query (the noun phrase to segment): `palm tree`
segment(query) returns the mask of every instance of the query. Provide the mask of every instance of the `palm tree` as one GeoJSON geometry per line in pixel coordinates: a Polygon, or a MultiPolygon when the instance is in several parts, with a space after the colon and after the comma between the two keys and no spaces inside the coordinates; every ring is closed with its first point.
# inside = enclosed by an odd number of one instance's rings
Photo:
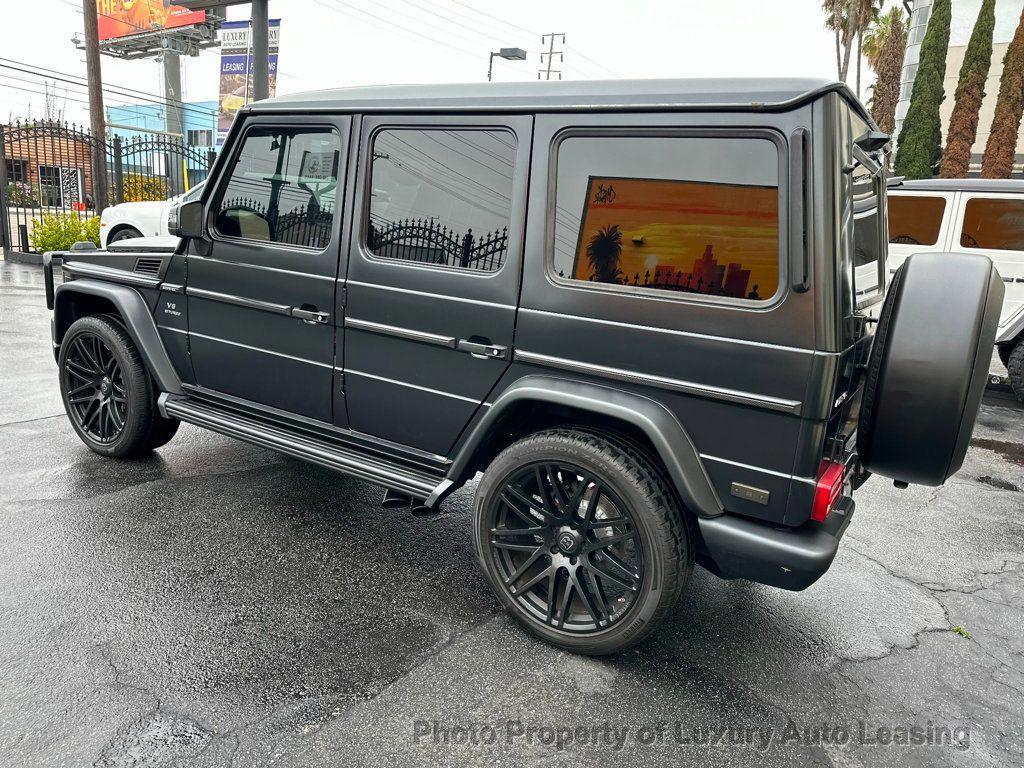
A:
{"type": "Polygon", "coordinates": [[[905,15],[901,7],[897,5],[885,13],[877,16],[866,31],[863,40],[863,53],[872,69],[877,72],[882,56],[884,47],[892,34],[902,28],[905,35],[909,25],[909,20],[905,15]]]}
{"type": "Polygon", "coordinates": [[[871,89],[871,114],[881,131],[892,135],[895,129],[895,110],[898,102],[903,59],[907,40],[909,21],[899,8],[894,8],[888,13],[879,18],[877,23],[865,37],[865,54],[876,74],[876,80],[871,89]]]}
{"type": "Polygon", "coordinates": [[[850,61],[855,42],[857,47],[856,78],[856,89],[859,97],[860,89],[861,54],[864,34],[878,15],[881,0],[822,0],[822,6],[826,14],[826,27],[835,32],[836,45],[837,77],[844,82],[848,79],[850,61]]]}
{"type": "Polygon", "coordinates": [[[622,233],[618,225],[610,225],[602,228],[589,239],[586,252],[590,266],[597,281],[607,283],[620,283],[621,272],[619,266],[622,249],[622,233]]]}

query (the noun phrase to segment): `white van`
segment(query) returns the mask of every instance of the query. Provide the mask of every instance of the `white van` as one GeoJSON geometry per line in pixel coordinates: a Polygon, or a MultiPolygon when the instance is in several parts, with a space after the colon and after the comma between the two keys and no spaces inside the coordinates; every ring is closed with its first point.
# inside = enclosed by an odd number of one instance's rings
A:
{"type": "Polygon", "coordinates": [[[998,354],[1008,370],[1011,385],[1018,398],[1024,400],[1024,180],[965,179],[892,180],[888,193],[889,269],[893,273],[908,255],[924,251],[980,251],[991,258],[1005,283],[1005,296],[996,338],[998,354]]]}

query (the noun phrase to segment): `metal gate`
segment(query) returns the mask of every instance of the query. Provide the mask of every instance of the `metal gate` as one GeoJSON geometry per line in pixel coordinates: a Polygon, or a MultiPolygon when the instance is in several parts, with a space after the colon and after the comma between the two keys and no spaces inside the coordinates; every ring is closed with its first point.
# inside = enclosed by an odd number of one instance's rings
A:
{"type": "Polygon", "coordinates": [[[96,216],[97,176],[105,178],[110,204],[148,200],[162,200],[182,194],[207,176],[216,155],[212,149],[192,146],[170,136],[140,132],[129,137],[94,138],[87,129],[73,124],[34,121],[18,122],[0,126],[0,242],[5,256],[12,251],[32,252],[31,231],[36,222],[47,214],[69,214],[85,217],[96,216]]]}

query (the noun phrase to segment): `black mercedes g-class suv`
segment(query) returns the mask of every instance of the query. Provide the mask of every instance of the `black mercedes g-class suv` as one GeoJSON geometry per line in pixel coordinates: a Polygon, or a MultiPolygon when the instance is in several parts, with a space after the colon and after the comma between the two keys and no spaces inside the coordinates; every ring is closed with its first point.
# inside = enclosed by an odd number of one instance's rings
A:
{"type": "Polygon", "coordinates": [[[872,471],[904,483],[940,484],[960,467],[978,410],[1004,287],[989,260],[977,254],[923,254],[909,257],[886,290],[886,168],[890,142],[844,85],[815,80],[679,80],[358,88],[279,97],[241,109],[200,199],[179,205],[172,218],[179,245],[165,252],[124,242],[106,251],[73,251],[47,255],[48,294],[63,398],[73,427],[91,450],[116,458],[160,447],[185,421],[379,484],[387,489],[383,504],[430,515],[451,491],[482,472],[474,503],[473,539],[482,568],[503,606],[539,637],[581,653],[609,653],[639,642],[674,604],[696,562],[717,574],[799,591],[826,572],[855,508],[850,494],[872,471]],[[886,297],[877,324],[867,311],[886,297]]]}

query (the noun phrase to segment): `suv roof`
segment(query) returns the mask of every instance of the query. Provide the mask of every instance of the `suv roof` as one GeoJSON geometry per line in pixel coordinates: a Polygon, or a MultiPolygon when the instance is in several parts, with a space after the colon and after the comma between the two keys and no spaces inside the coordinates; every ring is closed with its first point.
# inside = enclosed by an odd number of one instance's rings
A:
{"type": "Polygon", "coordinates": [[[280,111],[350,110],[363,112],[386,111],[541,111],[641,109],[723,111],[781,111],[793,108],[829,92],[840,92],[871,123],[866,111],[845,84],[819,78],[691,78],[687,79],[581,81],[398,85],[340,88],[284,95],[250,105],[247,109],[257,112],[280,111]]]}
{"type": "Polygon", "coordinates": [[[1006,179],[970,178],[953,179],[937,178],[933,179],[906,180],[892,184],[891,191],[954,191],[1024,193],[1024,180],[1006,179]]]}

